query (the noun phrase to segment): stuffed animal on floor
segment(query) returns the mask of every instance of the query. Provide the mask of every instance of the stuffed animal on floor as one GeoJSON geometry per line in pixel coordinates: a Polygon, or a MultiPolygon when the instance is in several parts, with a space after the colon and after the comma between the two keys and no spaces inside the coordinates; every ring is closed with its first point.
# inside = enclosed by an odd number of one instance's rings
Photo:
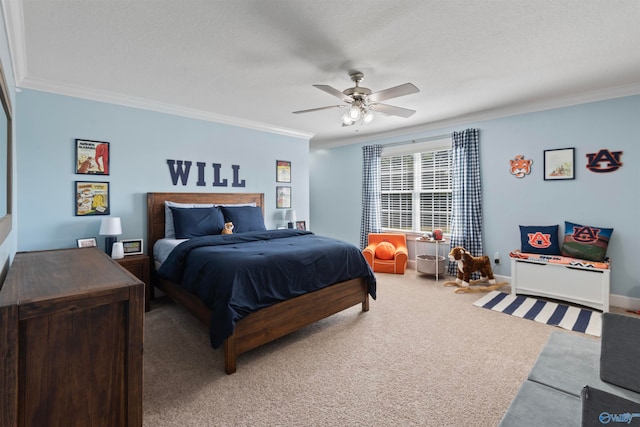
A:
{"type": "Polygon", "coordinates": [[[227,222],[226,224],[225,222],[224,228],[221,232],[221,234],[233,234],[233,230],[234,226],[232,222],[227,222]]]}
{"type": "Polygon", "coordinates": [[[449,254],[449,261],[457,263],[457,277],[455,282],[449,280],[443,284],[446,286],[459,286],[455,293],[469,293],[486,292],[497,289],[507,284],[507,282],[497,283],[493,274],[489,257],[485,255],[478,257],[474,257],[462,247],[454,247],[449,254]],[[479,272],[482,277],[478,280],[470,281],[471,275],[473,272],[479,272]],[[485,286],[478,288],[471,288],[468,286],[488,282],[490,286],[485,286]]]}

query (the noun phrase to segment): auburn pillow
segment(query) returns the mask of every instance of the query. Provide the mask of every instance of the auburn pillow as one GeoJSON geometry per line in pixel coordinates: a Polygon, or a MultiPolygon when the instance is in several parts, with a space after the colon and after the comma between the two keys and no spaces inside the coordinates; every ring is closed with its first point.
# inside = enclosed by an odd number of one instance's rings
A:
{"type": "Polygon", "coordinates": [[[571,257],[599,262],[604,261],[609,241],[614,228],[587,226],[565,221],[565,229],[563,242],[561,252],[563,256],[571,257]]]}
{"type": "Polygon", "coordinates": [[[527,253],[551,255],[559,255],[560,251],[559,242],[558,225],[542,226],[524,226],[520,225],[521,245],[521,252],[527,253]]]}

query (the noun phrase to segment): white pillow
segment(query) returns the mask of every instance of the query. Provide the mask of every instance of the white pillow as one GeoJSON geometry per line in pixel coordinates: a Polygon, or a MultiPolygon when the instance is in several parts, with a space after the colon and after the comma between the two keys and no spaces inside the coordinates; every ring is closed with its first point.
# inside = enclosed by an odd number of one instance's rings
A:
{"type": "Polygon", "coordinates": [[[170,207],[187,208],[207,208],[217,206],[225,206],[229,207],[248,206],[255,207],[257,203],[229,204],[218,204],[216,205],[212,204],[180,203],[168,201],[165,201],[165,238],[170,239],[175,239],[175,231],[173,217],[170,207]]]}

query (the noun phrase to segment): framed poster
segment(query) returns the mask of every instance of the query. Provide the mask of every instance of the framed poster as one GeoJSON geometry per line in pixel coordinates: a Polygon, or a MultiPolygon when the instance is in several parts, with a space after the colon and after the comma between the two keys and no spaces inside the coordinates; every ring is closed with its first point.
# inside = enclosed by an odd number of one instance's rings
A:
{"type": "Polygon", "coordinates": [[[123,243],[124,254],[125,256],[132,255],[138,255],[143,253],[143,239],[132,239],[124,240],[124,239],[120,241],[123,243]]]}
{"type": "Polygon", "coordinates": [[[566,148],[562,149],[544,150],[544,180],[570,180],[575,178],[575,148],[566,148]]]}
{"type": "Polygon", "coordinates": [[[276,208],[281,209],[291,209],[291,187],[287,186],[276,186],[276,208]]]}
{"type": "Polygon", "coordinates": [[[109,182],[98,182],[76,181],[75,184],[76,203],[75,212],[75,216],[110,215],[109,202],[109,182]]]}
{"type": "Polygon", "coordinates": [[[75,155],[76,159],[76,166],[75,174],[109,175],[109,143],[105,142],[88,140],[76,139],[75,155]]]}
{"type": "Polygon", "coordinates": [[[276,160],[276,182],[291,183],[291,162],[289,161],[276,160]]]}

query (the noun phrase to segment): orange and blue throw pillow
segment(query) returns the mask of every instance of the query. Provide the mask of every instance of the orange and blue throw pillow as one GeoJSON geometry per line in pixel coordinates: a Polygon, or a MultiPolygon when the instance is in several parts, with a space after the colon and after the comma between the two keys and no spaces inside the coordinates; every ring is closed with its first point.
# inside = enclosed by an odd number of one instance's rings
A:
{"type": "Polygon", "coordinates": [[[520,225],[521,247],[521,252],[528,253],[550,255],[559,255],[560,251],[559,242],[558,225],[542,226],[524,226],[520,225]]]}
{"type": "Polygon", "coordinates": [[[598,227],[583,225],[565,221],[565,229],[561,253],[564,256],[577,258],[594,261],[604,261],[609,241],[613,232],[613,228],[598,227]]]}

